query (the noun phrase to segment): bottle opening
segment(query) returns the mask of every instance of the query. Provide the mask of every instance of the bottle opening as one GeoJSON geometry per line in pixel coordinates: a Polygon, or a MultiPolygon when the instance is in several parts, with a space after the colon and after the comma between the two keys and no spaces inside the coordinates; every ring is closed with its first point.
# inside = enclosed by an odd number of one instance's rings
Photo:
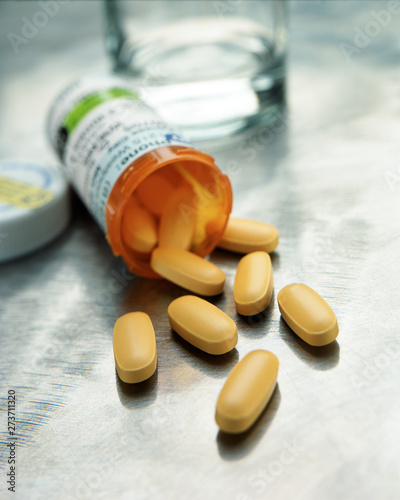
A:
{"type": "Polygon", "coordinates": [[[232,192],[228,178],[218,169],[211,157],[190,147],[167,146],[145,154],[129,166],[113,188],[106,209],[107,237],[115,254],[122,256],[130,271],[138,275],[155,278],[159,277],[150,267],[151,251],[158,246],[175,246],[189,250],[201,256],[209,254],[217,244],[225,228],[232,206],[232,192]]]}

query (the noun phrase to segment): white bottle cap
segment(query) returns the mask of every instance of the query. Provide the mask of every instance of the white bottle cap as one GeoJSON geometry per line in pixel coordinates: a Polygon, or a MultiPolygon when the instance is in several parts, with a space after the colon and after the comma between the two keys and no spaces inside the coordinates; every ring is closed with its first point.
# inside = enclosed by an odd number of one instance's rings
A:
{"type": "Polygon", "coordinates": [[[58,236],[66,227],[69,221],[71,212],[68,184],[62,175],[56,168],[18,161],[1,161],[0,166],[0,262],[16,258],[38,249],[58,236]]]}

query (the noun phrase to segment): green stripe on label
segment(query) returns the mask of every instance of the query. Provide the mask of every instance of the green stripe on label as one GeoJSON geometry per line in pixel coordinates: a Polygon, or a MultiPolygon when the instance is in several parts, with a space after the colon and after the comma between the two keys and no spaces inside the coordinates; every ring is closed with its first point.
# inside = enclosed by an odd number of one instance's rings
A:
{"type": "Polygon", "coordinates": [[[84,116],[97,106],[107,101],[117,98],[126,97],[138,99],[138,95],[134,92],[119,88],[113,88],[93,93],[77,103],[76,105],[66,117],[63,124],[67,131],[71,133],[84,116]]]}

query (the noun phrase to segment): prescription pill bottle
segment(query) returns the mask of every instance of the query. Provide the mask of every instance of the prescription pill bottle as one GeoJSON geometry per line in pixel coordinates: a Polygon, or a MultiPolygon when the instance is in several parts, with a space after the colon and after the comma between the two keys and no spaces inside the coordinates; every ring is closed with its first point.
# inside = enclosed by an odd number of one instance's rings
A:
{"type": "Polygon", "coordinates": [[[74,82],[60,94],[51,107],[47,124],[50,141],[57,152],[75,189],[104,232],[114,254],[122,257],[130,271],[141,276],[155,278],[159,276],[149,267],[151,252],[136,251],[126,241],[126,220],[124,214],[133,201],[150,212],[157,224],[169,197],[184,186],[192,195],[179,208],[181,215],[195,226],[189,250],[201,256],[207,255],[215,247],[223,232],[232,208],[232,192],[229,180],[216,166],[212,157],[196,148],[169,125],[162,121],[154,111],[141,101],[129,82],[121,78],[107,75],[99,77],[87,77],[74,82]]]}

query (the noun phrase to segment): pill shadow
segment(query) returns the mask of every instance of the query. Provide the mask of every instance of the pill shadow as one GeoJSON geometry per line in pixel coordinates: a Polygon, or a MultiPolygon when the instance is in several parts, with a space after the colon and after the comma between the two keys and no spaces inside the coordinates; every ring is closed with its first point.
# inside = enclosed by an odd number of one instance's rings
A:
{"type": "Polygon", "coordinates": [[[207,301],[219,308],[223,310],[226,306],[227,302],[227,297],[224,291],[216,295],[208,296],[197,294],[193,292],[187,291],[186,290],[186,294],[190,294],[193,295],[197,296],[202,299],[207,301]]]}
{"type": "Polygon", "coordinates": [[[198,370],[212,377],[217,378],[226,377],[237,363],[239,359],[239,354],[236,348],[233,349],[227,353],[220,355],[215,355],[209,354],[199,349],[188,342],[178,335],[175,331],[171,330],[173,339],[179,348],[176,353],[187,363],[191,365],[194,369],[198,370]]]}
{"type": "Polygon", "coordinates": [[[227,266],[236,268],[240,260],[244,255],[240,253],[230,251],[218,248],[216,248],[210,255],[210,261],[214,264],[218,266],[227,266]]]}
{"type": "Polygon", "coordinates": [[[124,293],[122,312],[128,312],[136,310],[145,312],[150,315],[157,315],[160,309],[167,311],[169,304],[175,299],[185,295],[192,295],[197,296],[216,305],[226,302],[224,291],[216,295],[210,296],[205,296],[191,291],[173,283],[165,279],[152,279],[137,277],[135,276],[131,283],[127,287],[125,294],[124,293]]]}
{"type": "Polygon", "coordinates": [[[277,413],[281,400],[281,396],[278,383],[268,404],[252,427],[246,431],[240,434],[229,434],[219,430],[216,439],[220,456],[224,459],[228,461],[238,460],[244,457],[250,453],[260,441],[267,432],[277,413]]]}
{"type": "Polygon", "coordinates": [[[171,301],[183,294],[181,288],[163,279],[151,279],[139,277],[131,275],[133,280],[127,284],[123,293],[123,297],[121,309],[121,313],[136,311],[143,311],[150,315],[154,315],[160,310],[166,310],[171,301]]]}
{"type": "Polygon", "coordinates": [[[241,333],[253,338],[258,338],[262,337],[268,333],[268,325],[272,315],[274,311],[275,297],[275,292],[273,291],[270,302],[267,308],[257,314],[250,316],[246,316],[236,313],[236,322],[239,328],[241,333]]]}
{"type": "Polygon", "coordinates": [[[273,271],[277,271],[279,269],[280,265],[280,257],[279,252],[275,251],[273,251],[273,252],[269,254],[271,259],[271,263],[272,265],[273,271]]]}
{"type": "Polygon", "coordinates": [[[148,379],[142,382],[134,384],[124,383],[115,371],[117,392],[122,405],[128,408],[132,408],[145,407],[151,405],[155,400],[157,396],[158,368],[157,368],[154,374],[148,379]]]}
{"type": "Polygon", "coordinates": [[[332,369],[339,363],[340,355],[340,346],[336,340],[326,346],[316,347],[308,344],[295,334],[281,317],[279,324],[279,332],[282,338],[299,359],[300,359],[314,369],[323,371],[332,369]]]}

